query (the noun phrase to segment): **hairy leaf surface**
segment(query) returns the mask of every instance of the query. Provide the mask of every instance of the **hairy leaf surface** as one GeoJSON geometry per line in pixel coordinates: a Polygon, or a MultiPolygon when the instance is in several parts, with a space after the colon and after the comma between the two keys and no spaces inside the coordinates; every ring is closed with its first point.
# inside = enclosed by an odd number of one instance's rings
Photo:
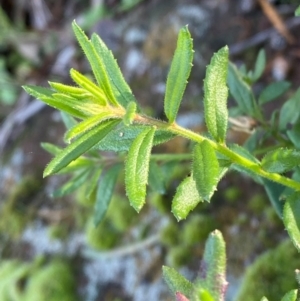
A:
{"type": "Polygon", "coordinates": [[[98,142],[102,139],[116,126],[119,121],[111,120],[107,120],[89,131],[85,133],[78,139],[68,146],[53,159],[49,164],[44,171],[44,177],[56,173],[76,159],[81,155],[90,149],[98,142]]]}
{"type": "Polygon", "coordinates": [[[207,127],[209,132],[216,141],[221,142],[225,142],[227,128],[228,118],[227,102],[228,94],[228,89],[226,85],[227,74],[228,66],[228,48],[229,47],[225,46],[216,53],[212,57],[210,64],[207,68],[206,72],[206,76],[204,82],[204,99],[205,119],[207,127]]]}
{"type": "Polygon", "coordinates": [[[262,163],[263,170],[264,169],[269,172],[274,173],[282,173],[290,170],[299,165],[300,165],[300,151],[298,151],[294,149],[289,149],[279,148],[275,150],[267,153],[263,158],[261,163],[262,163]]]}
{"type": "Polygon", "coordinates": [[[94,116],[88,118],[80,123],[76,125],[66,132],[65,136],[65,140],[68,142],[77,137],[90,130],[104,121],[108,119],[116,119],[117,117],[111,112],[101,112],[101,113],[94,116]]]}
{"type": "Polygon", "coordinates": [[[143,206],[145,202],[146,192],[146,187],[148,180],[149,164],[152,146],[155,130],[154,128],[150,128],[148,127],[141,133],[137,137],[133,142],[130,148],[128,153],[127,158],[125,165],[125,178],[126,192],[128,197],[131,204],[138,213],[143,206]]]}
{"type": "Polygon", "coordinates": [[[203,200],[200,196],[197,188],[195,180],[191,177],[187,177],[184,181],[183,180],[177,188],[176,193],[173,199],[172,204],[172,211],[174,215],[177,219],[179,221],[186,218],[190,211],[191,211],[196,207],[199,202],[203,201],[203,200]]]}
{"type": "Polygon", "coordinates": [[[111,84],[109,79],[107,73],[103,59],[96,51],[95,47],[93,45],[79,26],[78,26],[75,21],[72,24],[73,30],[77,39],[87,58],[90,64],[98,84],[104,92],[107,98],[112,105],[118,106],[118,103],[112,90],[111,84]]]}
{"type": "Polygon", "coordinates": [[[207,201],[209,201],[215,190],[219,179],[220,170],[218,160],[216,154],[214,150],[211,146],[208,141],[204,140],[204,141],[196,145],[195,145],[193,153],[193,179],[195,180],[198,191],[201,198],[207,201]]]}
{"type": "Polygon", "coordinates": [[[105,67],[106,72],[108,76],[114,97],[125,109],[130,102],[136,102],[135,98],[130,88],[126,82],[118,65],[111,51],[107,47],[98,35],[94,34],[93,33],[91,41],[96,51],[100,56],[105,67]]]}
{"type": "Polygon", "coordinates": [[[175,121],[182,98],[186,87],[188,78],[191,70],[193,57],[193,45],[191,37],[187,26],[180,30],[177,42],[177,45],[168,76],[166,85],[166,89],[164,103],[164,110],[167,117],[170,123],[172,123],[175,121]]]}
{"type": "Polygon", "coordinates": [[[194,285],[183,276],[174,269],[166,266],[162,266],[163,273],[163,277],[167,284],[169,288],[173,293],[174,294],[176,294],[176,292],[180,292],[189,298],[191,297],[194,289],[194,285]]]}
{"type": "MultiPolygon", "coordinates": [[[[107,105],[107,99],[103,90],[98,87],[98,86],[85,76],[83,75],[79,72],[74,69],[70,69],[70,75],[74,82],[75,82],[81,87],[85,90],[92,94],[95,98],[96,102],[103,106],[107,105]]],[[[72,95],[74,93],[68,93],[72,95]]],[[[74,94],[77,95],[79,94],[74,94]]]]}
{"type": "Polygon", "coordinates": [[[288,197],[285,203],[283,213],[283,221],[286,229],[293,243],[299,252],[300,252],[300,193],[298,192],[297,192],[292,195],[288,197]]]}
{"type": "Polygon", "coordinates": [[[94,223],[96,227],[102,220],[106,213],[112,197],[114,188],[119,174],[122,166],[121,164],[117,164],[110,168],[108,171],[104,172],[103,176],[100,178],[100,182],[97,190],[95,208],[94,219],[94,223]]]}

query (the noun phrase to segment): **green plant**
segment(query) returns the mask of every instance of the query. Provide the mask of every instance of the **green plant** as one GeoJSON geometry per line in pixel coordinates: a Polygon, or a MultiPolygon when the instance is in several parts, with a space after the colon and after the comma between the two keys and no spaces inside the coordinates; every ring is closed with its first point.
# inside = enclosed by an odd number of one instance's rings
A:
{"type": "MultiPolygon", "coordinates": [[[[214,54],[207,69],[204,84],[204,113],[208,134],[197,133],[177,125],[176,118],[191,70],[194,50],[191,38],[187,26],[180,30],[176,49],[167,80],[164,104],[164,110],[167,120],[163,121],[144,114],[123,77],[111,52],[95,33],[90,41],[74,21],[73,29],[78,41],[90,63],[96,83],[74,69],[69,72],[77,87],[50,82],[51,89],[34,86],[23,87],[28,93],[49,105],[64,112],[63,116],[68,129],[65,135],[66,148],[61,149],[53,145],[44,143],[43,147],[55,156],[44,171],[44,177],[57,173],[70,173],[72,178],[54,194],[60,196],[70,193],[88,181],[85,195],[89,198],[93,197],[95,202],[94,224],[99,226],[109,206],[117,179],[120,173],[123,161],[125,161],[125,188],[131,206],[139,213],[146,201],[147,183],[158,186],[151,181],[151,173],[159,176],[161,167],[156,163],[161,162],[192,160],[190,173],[177,188],[172,204],[172,211],[178,221],[184,219],[201,202],[209,202],[219,182],[228,171],[233,169],[246,174],[265,187],[267,193],[279,216],[283,218],[284,224],[296,248],[300,251],[299,206],[300,187],[299,176],[299,110],[300,89],[286,101],[280,111],[275,111],[269,120],[265,115],[263,109],[264,104],[284,94],[289,87],[288,83],[282,82],[264,89],[258,98],[252,92],[251,85],[260,78],[264,69],[265,55],[263,51],[260,52],[253,71],[247,71],[245,67],[238,68],[228,61],[228,47],[224,47],[214,54]],[[249,138],[244,147],[226,142],[229,114],[232,121],[237,114],[245,114],[255,120],[257,124],[256,131],[249,138]],[[181,136],[193,142],[192,154],[151,154],[152,147],[170,140],[177,136],[181,136]],[[237,106],[229,111],[227,107],[228,90],[227,83],[232,97],[237,101],[237,106]],[[101,155],[99,150],[117,152],[115,157],[101,155]],[[290,129],[286,130],[286,124],[290,124],[290,129]]],[[[206,277],[202,277],[195,285],[180,281],[180,277],[172,270],[164,269],[165,277],[179,300],[223,300],[226,288],[225,273],[225,245],[221,234],[217,230],[209,237],[204,256],[206,277]]],[[[285,300],[295,300],[286,296],[285,300]]]]}

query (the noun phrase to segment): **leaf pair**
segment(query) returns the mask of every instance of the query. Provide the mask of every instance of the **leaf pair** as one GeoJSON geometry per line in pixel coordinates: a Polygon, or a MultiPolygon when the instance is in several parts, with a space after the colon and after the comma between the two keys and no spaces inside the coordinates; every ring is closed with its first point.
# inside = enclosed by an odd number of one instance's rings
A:
{"type": "Polygon", "coordinates": [[[200,274],[193,284],[175,270],[165,266],[163,268],[163,276],[171,291],[176,294],[177,300],[211,301],[217,300],[220,301],[224,300],[227,284],[225,277],[226,277],[226,258],[225,243],[222,234],[217,230],[216,230],[210,234],[205,246],[204,254],[200,269],[200,274]]]}

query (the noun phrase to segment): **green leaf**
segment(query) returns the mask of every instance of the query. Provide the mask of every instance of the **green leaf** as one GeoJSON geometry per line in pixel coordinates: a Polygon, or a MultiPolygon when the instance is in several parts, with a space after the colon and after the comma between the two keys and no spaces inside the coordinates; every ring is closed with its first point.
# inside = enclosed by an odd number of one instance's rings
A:
{"type": "Polygon", "coordinates": [[[214,300],[224,300],[224,296],[226,288],[228,284],[226,280],[226,257],[225,242],[222,235],[220,231],[216,230],[210,234],[205,246],[204,254],[201,266],[200,276],[198,282],[195,286],[205,289],[210,293],[214,300]]]}
{"type": "Polygon", "coordinates": [[[299,5],[295,12],[295,16],[300,16],[300,7],[299,5]]]}
{"type": "Polygon", "coordinates": [[[261,49],[258,54],[255,64],[254,72],[252,76],[252,79],[254,82],[258,80],[261,76],[262,75],[266,65],[266,55],[264,49],[261,49]]]}
{"type": "Polygon", "coordinates": [[[148,182],[149,180],[149,185],[152,189],[152,190],[161,194],[165,194],[166,192],[164,180],[164,178],[161,170],[157,163],[153,160],[150,161],[149,171],[149,175],[148,182]]]}
{"type": "Polygon", "coordinates": [[[285,203],[283,213],[283,221],[286,229],[293,243],[299,252],[300,250],[300,193],[298,192],[297,192],[292,195],[288,197],[285,203]]]}
{"type": "Polygon", "coordinates": [[[172,123],[175,121],[178,111],[187,83],[188,78],[190,74],[192,66],[193,54],[193,45],[191,37],[187,25],[180,30],[177,42],[177,46],[175,52],[167,79],[165,96],[164,101],[164,110],[167,117],[170,123],[172,123]]]}
{"type": "Polygon", "coordinates": [[[287,130],[286,133],[289,138],[294,145],[296,149],[300,149],[300,121],[299,118],[296,124],[295,124],[291,130],[287,130]]]}
{"type": "Polygon", "coordinates": [[[94,34],[92,36],[92,43],[96,51],[101,58],[108,76],[114,97],[125,109],[130,102],[136,102],[135,98],[130,88],[126,82],[114,57],[111,51],[107,47],[98,35],[94,34]]]}
{"type": "Polygon", "coordinates": [[[107,72],[104,65],[103,58],[97,53],[95,48],[91,42],[84,33],[81,28],[77,25],[75,21],[73,21],[72,25],[74,33],[90,64],[98,84],[100,88],[104,91],[105,95],[111,104],[115,106],[119,106],[119,105],[112,90],[111,84],[109,80],[107,72]]]}
{"type": "Polygon", "coordinates": [[[135,116],[136,110],[137,109],[136,104],[135,102],[130,102],[127,106],[125,116],[124,114],[123,121],[126,126],[127,126],[131,125],[135,116]]]}
{"type": "MultiPolygon", "coordinates": [[[[121,124],[108,134],[100,143],[96,145],[96,149],[97,148],[104,151],[110,151],[119,152],[128,151],[135,138],[143,131],[147,128],[147,126],[139,125],[135,125],[129,127],[121,123],[121,124]]],[[[176,136],[168,131],[156,130],[154,138],[153,145],[157,145],[165,142],[170,140],[176,136]]]]}
{"type": "Polygon", "coordinates": [[[72,139],[76,138],[81,135],[88,131],[89,131],[106,120],[111,119],[115,119],[117,118],[113,112],[101,112],[101,113],[94,116],[88,118],[80,123],[76,125],[66,132],[65,136],[65,140],[69,143],[72,139]]]}
{"type": "Polygon", "coordinates": [[[261,93],[259,97],[258,101],[260,105],[264,104],[273,100],[284,94],[290,87],[291,85],[289,82],[285,81],[278,81],[280,82],[276,82],[272,83],[265,88],[261,93]]]}
{"type": "Polygon", "coordinates": [[[219,180],[219,172],[220,172],[218,160],[216,154],[214,150],[208,141],[204,140],[204,141],[196,145],[195,145],[193,153],[193,179],[195,180],[198,191],[201,198],[207,201],[209,201],[211,197],[216,189],[217,184],[219,180]]]}
{"type": "Polygon", "coordinates": [[[94,222],[95,226],[99,225],[106,213],[112,197],[114,188],[116,184],[116,182],[122,166],[121,164],[117,164],[104,173],[102,177],[100,178],[100,182],[97,191],[95,207],[94,222]]]}
{"type": "Polygon", "coordinates": [[[42,142],[41,145],[41,147],[49,153],[53,155],[58,155],[62,150],[61,148],[56,146],[56,145],[50,143],[42,142]]]}
{"type": "Polygon", "coordinates": [[[48,82],[51,87],[58,92],[71,96],[78,99],[84,99],[88,97],[91,97],[92,94],[90,93],[85,89],[84,89],[77,87],[66,85],[60,83],[52,82],[48,82]]]}
{"type": "Polygon", "coordinates": [[[162,266],[163,273],[163,277],[172,293],[175,294],[179,292],[183,294],[189,298],[192,294],[194,289],[194,285],[174,269],[166,266],[162,266]]]}
{"type": "Polygon", "coordinates": [[[149,128],[149,127],[139,134],[130,147],[125,165],[125,180],[126,192],[129,199],[130,203],[138,213],[143,206],[145,202],[146,192],[146,187],[148,179],[149,165],[152,146],[155,130],[155,128],[149,128]]]}
{"type": "Polygon", "coordinates": [[[64,196],[71,193],[77,189],[86,182],[86,181],[90,175],[90,170],[86,170],[86,169],[81,172],[75,175],[62,186],[58,189],[53,192],[52,196],[55,198],[64,196]]]}
{"type": "MultiPolygon", "coordinates": [[[[79,72],[74,69],[71,69],[70,71],[70,75],[73,80],[81,87],[92,94],[95,98],[96,102],[103,106],[107,105],[107,99],[103,90],[101,89],[95,84],[85,76],[83,75],[79,72]]],[[[72,92],[67,94],[71,94],[72,96],[72,92]]]]}
{"type": "Polygon", "coordinates": [[[200,196],[197,188],[195,180],[191,177],[187,177],[177,188],[176,193],[173,199],[172,204],[172,212],[178,221],[179,221],[186,218],[190,211],[194,209],[197,205],[198,203],[203,201],[203,200],[200,196]]]}
{"type": "Polygon", "coordinates": [[[250,87],[243,79],[235,65],[231,63],[229,63],[227,83],[228,83],[230,93],[233,97],[238,105],[241,111],[245,114],[249,116],[255,117],[257,114],[257,107],[256,105],[254,96],[250,87]]]}
{"type": "Polygon", "coordinates": [[[278,216],[282,219],[283,209],[283,204],[284,204],[281,200],[281,196],[285,189],[285,187],[284,186],[264,178],[261,178],[263,186],[267,194],[270,201],[278,216]]]}
{"type": "Polygon", "coordinates": [[[280,111],[279,120],[279,129],[283,131],[285,131],[288,124],[294,124],[298,120],[300,113],[299,106],[300,108],[300,87],[296,92],[290,99],[285,102],[280,111]]]}
{"type": "Polygon", "coordinates": [[[227,102],[228,94],[228,89],[226,85],[227,74],[228,66],[228,48],[229,47],[225,46],[215,53],[212,58],[210,64],[207,68],[206,72],[206,76],[204,82],[204,99],[205,119],[208,130],[211,135],[216,141],[221,142],[225,142],[227,128],[228,118],[227,102]]]}
{"type": "Polygon", "coordinates": [[[274,173],[283,173],[288,171],[299,165],[300,165],[300,151],[298,151],[294,149],[289,149],[279,148],[275,150],[267,153],[263,158],[261,164],[262,164],[262,168],[269,172],[274,173]]]}
{"type": "Polygon", "coordinates": [[[74,126],[78,123],[75,118],[70,115],[69,114],[62,111],[61,110],[60,114],[62,118],[62,120],[67,130],[68,129],[69,129],[74,126]]]}
{"type": "Polygon", "coordinates": [[[92,196],[97,187],[98,182],[102,172],[102,166],[99,166],[95,168],[94,171],[89,180],[86,184],[87,184],[85,191],[85,193],[86,199],[90,199],[92,196]]]}
{"type": "Polygon", "coordinates": [[[87,151],[102,139],[116,126],[119,121],[111,120],[107,120],[94,128],[90,131],[85,133],[77,140],[68,146],[53,159],[49,164],[44,171],[44,177],[56,173],[68,165],[74,160],[87,151]]]}
{"type": "Polygon", "coordinates": [[[263,301],[267,301],[269,300],[265,297],[264,297],[260,300],[263,301]]]}
{"type": "Polygon", "coordinates": [[[281,301],[297,301],[297,296],[298,290],[296,289],[294,290],[292,290],[285,294],[283,298],[282,297],[281,301]]]}

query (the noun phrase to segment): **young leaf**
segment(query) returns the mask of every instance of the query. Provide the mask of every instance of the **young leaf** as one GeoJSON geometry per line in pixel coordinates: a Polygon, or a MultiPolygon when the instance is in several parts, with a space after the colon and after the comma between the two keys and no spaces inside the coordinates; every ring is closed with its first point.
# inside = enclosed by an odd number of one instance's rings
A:
{"type": "Polygon", "coordinates": [[[199,202],[203,201],[203,200],[200,196],[198,190],[196,186],[196,183],[193,177],[187,177],[177,188],[176,193],[173,199],[172,204],[172,212],[177,219],[179,221],[186,218],[189,212],[194,209],[199,202]]]}
{"type": "MultiPolygon", "coordinates": [[[[70,71],[70,75],[73,80],[81,87],[92,94],[95,98],[98,104],[103,105],[103,106],[107,105],[107,99],[103,91],[95,84],[85,76],[83,75],[79,72],[74,69],[71,69],[70,71]]],[[[72,92],[67,94],[71,94],[72,96],[72,92]]]]}
{"type": "Polygon", "coordinates": [[[73,96],[75,98],[82,99],[86,98],[92,95],[85,89],[84,89],[77,87],[66,85],[60,83],[52,82],[48,81],[50,82],[48,82],[51,87],[58,92],[73,96]]]}
{"type": "Polygon", "coordinates": [[[281,130],[285,130],[288,124],[294,124],[298,120],[300,113],[299,107],[300,105],[300,87],[296,92],[290,99],[285,102],[280,111],[279,120],[279,129],[281,130]]]}
{"type": "Polygon", "coordinates": [[[278,216],[282,219],[283,209],[283,203],[281,200],[281,196],[284,191],[285,187],[284,186],[264,178],[261,178],[263,186],[267,194],[270,201],[278,216]]]}
{"type": "Polygon", "coordinates": [[[131,204],[138,213],[143,206],[145,202],[146,192],[146,187],[148,179],[149,165],[150,158],[152,146],[155,130],[155,128],[151,128],[147,127],[142,133],[141,132],[133,142],[130,148],[128,153],[127,158],[125,165],[125,180],[126,192],[128,197],[131,204]]]}
{"type": "Polygon", "coordinates": [[[92,44],[97,52],[101,58],[104,65],[112,88],[112,92],[117,100],[125,109],[130,102],[136,102],[135,98],[130,88],[126,82],[114,57],[111,51],[107,47],[98,35],[94,34],[92,36],[92,44]]]}
{"type": "Polygon", "coordinates": [[[289,82],[285,81],[278,81],[280,82],[276,82],[272,83],[265,88],[261,93],[259,97],[258,102],[260,105],[264,104],[273,100],[284,94],[290,87],[291,85],[289,82]]]}
{"type": "Polygon", "coordinates": [[[267,153],[263,158],[261,164],[262,164],[262,168],[269,172],[274,173],[283,173],[288,171],[299,165],[300,165],[300,151],[298,151],[294,149],[289,149],[279,148],[275,150],[267,153]]]}
{"type": "Polygon", "coordinates": [[[266,55],[264,50],[262,49],[261,49],[258,54],[255,64],[254,73],[253,71],[252,79],[254,82],[258,80],[261,76],[262,75],[265,68],[266,62],[266,55]]]}
{"type": "Polygon", "coordinates": [[[201,198],[207,201],[209,201],[211,197],[216,189],[217,184],[219,180],[219,176],[220,170],[218,160],[216,154],[214,150],[211,146],[208,141],[205,140],[201,143],[195,145],[193,153],[193,179],[195,180],[198,191],[201,198]]]}
{"type": "Polygon", "coordinates": [[[66,132],[65,137],[65,139],[68,143],[73,139],[77,137],[90,130],[104,121],[110,119],[117,119],[114,113],[110,112],[105,112],[105,111],[98,114],[96,115],[88,118],[80,123],[76,125],[66,132]]]}
{"type": "Polygon", "coordinates": [[[104,173],[104,175],[100,178],[100,182],[97,190],[95,207],[94,222],[95,226],[98,226],[101,221],[105,215],[112,197],[114,188],[120,171],[122,165],[121,164],[117,164],[104,173]]]}
{"type": "Polygon", "coordinates": [[[77,25],[75,21],[73,21],[72,25],[74,33],[90,64],[98,84],[104,92],[108,100],[115,106],[119,106],[114,94],[113,95],[111,84],[108,77],[103,60],[100,56],[96,51],[94,46],[84,33],[81,28],[77,25]]]}
{"type": "Polygon", "coordinates": [[[68,146],[53,159],[49,164],[44,171],[44,177],[56,173],[76,159],[91,148],[98,142],[102,139],[116,126],[119,121],[111,120],[107,120],[94,128],[90,131],[85,133],[77,140],[68,146]]]}
{"type": "Polygon", "coordinates": [[[172,293],[175,294],[179,292],[183,294],[189,298],[192,294],[194,289],[194,285],[174,269],[166,266],[162,266],[163,273],[163,277],[172,293]]]}
{"type": "Polygon", "coordinates": [[[86,169],[72,177],[70,180],[58,189],[53,192],[52,196],[55,198],[64,196],[71,193],[77,189],[86,182],[86,181],[90,175],[90,170],[86,170],[86,169]]]}
{"type": "Polygon", "coordinates": [[[207,290],[213,298],[213,300],[223,301],[225,299],[225,295],[226,289],[228,284],[226,280],[226,257],[225,242],[222,235],[220,231],[216,230],[210,234],[205,246],[204,256],[202,261],[201,266],[199,281],[196,286],[207,290]]]}
{"type": "Polygon", "coordinates": [[[229,63],[228,67],[228,76],[227,81],[229,88],[230,93],[233,97],[237,103],[240,109],[244,114],[249,115],[253,117],[255,117],[257,113],[257,107],[256,105],[254,96],[251,89],[247,83],[243,80],[236,66],[231,63],[229,63]]]}
{"type": "Polygon", "coordinates": [[[283,298],[282,297],[281,301],[297,301],[297,296],[298,290],[296,289],[294,290],[292,290],[285,294],[283,298]]]}
{"type": "Polygon", "coordinates": [[[283,213],[283,221],[287,231],[293,243],[299,252],[300,250],[300,193],[298,192],[297,192],[292,195],[288,197],[285,203],[283,213]]]}
{"type": "Polygon", "coordinates": [[[207,127],[209,132],[216,141],[221,142],[225,142],[227,128],[228,118],[227,102],[228,94],[228,89],[226,85],[227,74],[228,66],[228,48],[229,47],[225,46],[215,53],[212,58],[210,64],[207,68],[206,72],[206,76],[204,82],[204,99],[205,119],[207,127]]]}
{"type": "Polygon", "coordinates": [[[125,116],[124,114],[123,121],[126,126],[127,126],[131,125],[133,121],[136,111],[137,107],[136,108],[136,103],[134,102],[130,102],[127,106],[125,116]]]}
{"type": "Polygon", "coordinates": [[[167,79],[165,96],[164,101],[164,110],[167,117],[170,123],[172,123],[175,121],[182,98],[186,87],[187,81],[191,71],[193,56],[193,45],[191,37],[187,26],[181,29],[178,36],[177,45],[170,69],[167,79]]]}

